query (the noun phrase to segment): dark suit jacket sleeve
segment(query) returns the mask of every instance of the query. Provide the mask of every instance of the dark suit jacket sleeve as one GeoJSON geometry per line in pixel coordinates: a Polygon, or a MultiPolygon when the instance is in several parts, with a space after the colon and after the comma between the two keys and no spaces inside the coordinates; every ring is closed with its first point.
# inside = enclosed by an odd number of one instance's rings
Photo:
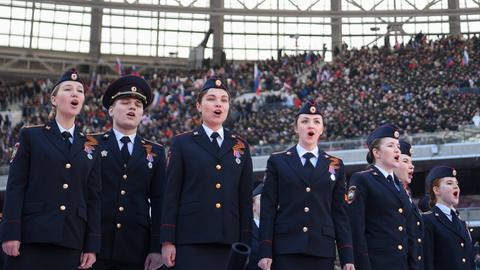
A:
{"type": "Polygon", "coordinates": [[[11,162],[5,196],[3,219],[1,226],[1,231],[0,236],[2,242],[13,240],[22,240],[21,231],[21,216],[22,216],[25,188],[28,182],[30,162],[30,142],[28,134],[27,134],[29,130],[21,129],[16,155],[11,162]]]}
{"type": "Polygon", "coordinates": [[[84,245],[83,250],[85,252],[100,252],[101,238],[101,164],[100,159],[98,155],[98,149],[97,151],[96,158],[94,164],[87,181],[87,192],[86,196],[87,202],[87,227],[84,245]]]}
{"type": "Polygon", "coordinates": [[[353,263],[353,248],[352,243],[351,230],[348,217],[346,208],[347,204],[345,200],[345,182],[344,167],[342,163],[338,173],[337,178],[333,192],[332,201],[332,209],[333,219],[335,227],[337,246],[339,253],[339,257],[342,265],[345,265],[347,263],[353,263]]]}
{"type": "Polygon", "coordinates": [[[272,243],[274,235],[274,226],[278,202],[277,197],[278,184],[278,180],[277,171],[274,165],[271,156],[267,162],[266,177],[261,197],[260,231],[259,255],[259,259],[266,258],[272,258],[272,243]]]}
{"type": "Polygon", "coordinates": [[[152,180],[150,190],[151,214],[151,232],[150,247],[149,251],[154,252],[161,253],[160,229],[161,225],[162,203],[166,179],[166,175],[165,168],[166,167],[165,152],[163,147],[156,147],[157,149],[155,152],[157,156],[158,161],[152,180]]]}
{"type": "Polygon", "coordinates": [[[357,270],[371,270],[371,267],[368,252],[367,242],[365,234],[365,217],[367,198],[366,179],[360,174],[354,174],[351,179],[349,189],[355,186],[355,195],[349,206],[349,217],[352,231],[352,235],[354,250],[354,255],[355,265],[357,270]]]}
{"type": "Polygon", "coordinates": [[[252,231],[252,224],[253,210],[252,201],[251,194],[252,196],[253,178],[253,168],[251,156],[249,151],[249,147],[250,146],[246,145],[245,150],[245,162],[246,162],[242,171],[240,186],[239,202],[240,210],[240,227],[241,231],[240,237],[241,237],[240,241],[250,246],[251,245],[252,231]]]}
{"type": "Polygon", "coordinates": [[[424,259],[424,269],[427,270],[434,270],[434,256],[435,256],[434,252],[435,240],[432,223],[429,217],[424,216],[424,243],[423,247],[424,255],[423,253],[424,259]]]}
{"type": "Polygon", "coordinates": [[[166,184],[162,208],[162,223],[160,231],[160,240],[162,244],[167,242],[171,243],[175,243],[176,225],[176,220],[180,197],[183,184],[183,170],[184,172],[181,144],[179,137],[174,137],[169,152],[167,159],[168,159],[167,170],[167,182],[166,184]]]}

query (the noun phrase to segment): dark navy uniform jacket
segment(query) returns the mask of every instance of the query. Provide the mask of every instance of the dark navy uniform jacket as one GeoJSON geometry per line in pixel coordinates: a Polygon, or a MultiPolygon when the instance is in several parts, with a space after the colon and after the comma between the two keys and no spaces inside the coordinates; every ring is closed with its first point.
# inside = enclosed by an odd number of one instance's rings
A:
{"type": "Polygon", "coordinates": [[[414,233],[406,228],[412,226],[413,220],[412,208],[408,196],[402,187],[399,192],[393,184],[389,184],[387,178],[373,165],[369,170],[353,174],[351,178],[347,196],[349,203],[349,214],[354,245],[355,265],[356,270],[396,270],[417,269],[418,267],[413,259],[414,250],[408,251],[408,241],[414,241],[414,233]]]}
{"type": "Polygon", "coordinates": [[[16,155],[11,162],[5,198],[4,213],[0,231],[0,241],[17,240],[23,243],[49,243],[86,252],[98,252],[100,248],[100,195],[101,189],[100,168],[98,160],[98,142],[93,136],[86,136],[75,127],[73,143],[70,149],[63,138],[55,121],[45,125],[21,129],[16,155]]]}
{"type": "Polygon", "coordinates": [[[167,160],[167,183],[162,216],[161,243],[169,242],[177,244],[215,243],[230,244],[240,241],[249,245],[251,241],[252,203],[251,195],[253,183],[252,161],[247,143],[236,135],[224,130],[224,140],[218,153],[202,126],[192,131],[173,137],[167,160]]]}
{"type": "Polygon", "coordinates": [[[262,269],[258,267],[258,263],[260,258],[258,257],[259,245],[259,228],[253,220],[252,222],[252,234],[251,251],[247,268],[247,270],[258,270],[262,269]]]}
{"type": "Polygon", "coordinates": [[[411,224],[409,228],[413,233],[413,239],[410,239],[409,249],[411,249],[412,256],[410,257],[417,261],[416,262],[417,268],[421,270],[424,269],[423,242],[424,244],[424,224],[422,216],[417,206],[413,203],[411,203],[412,208],[413,220],[410,224],[411,224]]]}
{"type": "Polygon", "coordinates": [[[149,252],[161,252],[160,233],[161,204],[165,179],[165,152],[162,146],[143,139],[137,134],[133,146],[133,150],[128,162],[125,167],[114,131],[112,130],[98,137],[101,146],[100,157],[102,172],[102,246],[99,258],[132,263],[143,263],[149,252]]]}
{"type": "Polygon", "coordinates": [[[475,270],[475,265],[473,259],[474,258],[472,242],[468,231],[465,222],[461,221],[463,226],[462,230],[457,229],[442,211],[436,205],[430,211],[423,214],[423,219],[425,223],[424,255],[425,259],[425,270],[475,270]]]}
{"type": "Polygon", "coordinates": [[[260,258],[271,258],[275,255],[282,254],[293,254],[298,253],[334,259],[336,255],[335,244],[337,244],[341,263],[353,263],[353,256],[351,232],[346,211],[344,166],[341,160],[331,156],[320,150],[315,168],[311,176],[307,176],[295,146],[287,151],[271,155],[267,163],[266,179],[261,198],[260,245],[260,258]]]}

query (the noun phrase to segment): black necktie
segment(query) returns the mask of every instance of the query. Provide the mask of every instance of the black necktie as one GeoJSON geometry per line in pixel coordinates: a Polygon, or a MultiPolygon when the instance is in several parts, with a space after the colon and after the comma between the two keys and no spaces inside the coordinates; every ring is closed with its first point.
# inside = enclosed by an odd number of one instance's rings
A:
{"type": "Polygon", "coordinates": [[[210,137],[212,140],[212,144],[213,144],[215,149],[218,151],[219,151],[220,147],[218,143],[217,138],[217,137],[221,136],[218,134],[220,133],[214,132],[210,135],[210,137]]]}
{"type": "Polygon", "coordinates": [[[128,150],[128,143],[131,142],[130,138],[127,136],[125,136],[120,139],[120,140],[123,144],[122,148],[121,149],[121,154],[123,159],[126,165],[126,162],[127,164],[130,157],[130,154],[128,150]]]}
{"type": "Polygon", "coordinates": [[[304,167],[308,173],[310,175],[314,169],[314,167],[310,159],[314,157],[314,155],[310,152],[308,152],[303,155],[303,156],[306,160],[304,166],[304,167]]]}
{"type": "Polygon", "coordinates": [[[462,223],[458,217],[457,213],[452,209],[451,210],[452,222],[457,229],[460,233],[463,233],[464,229],[462,223]]]}
{"type": "Polygon", "coordinates": [[[63,133],[62,131],[62,136],[67,144],[69,151],[70,149],[72,144],[70,140],[70,139],[72,136],[70,132],[66,131],[64,131],[63,133]]]}
{"type": "Polygon", "coordinates": [[[399,183],[398,180],[396,180],[394,181],[391,175],[388,175],[387,177],[388,183],[394,186],[397,191],[400,191],[399,187],[399,183]]]}

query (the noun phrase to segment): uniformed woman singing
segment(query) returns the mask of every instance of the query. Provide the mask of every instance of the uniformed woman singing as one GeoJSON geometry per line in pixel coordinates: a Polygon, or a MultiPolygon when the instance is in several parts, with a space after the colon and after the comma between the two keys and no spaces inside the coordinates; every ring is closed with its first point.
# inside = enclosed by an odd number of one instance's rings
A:
{"type": "Polygon", "coordinates": [[[260,260],[258,265],[264,270],[270,269],[281,270],[301,269],[306,270],[333,270],[336,255],[335,245],[337,245],[343,269],[354,270],[351,232],[346,211],[344,166],[341,160],[327,154],[318,148],[317,144],[321,135],[324,131],[323,118],[319,109],[313,102],[307,102],[298,113],[295,122],[295,130],[299,138],[297,145],[284,152],[272,154],[267,163],[266,179],[261,199],[260,238],[260,260]]]}
{"type": "Polygon", "coordinates": [[[99,251],[100,245],[100,195],[101,185],[97,155],[97,142],[92,136],[85,136],[74,123],[83,106],[86,88],[75,70],[69,70],[56,83],[51,94],[51,102],[54,108],[55,116],[50,123],[39,126],[22,128],[19,137],[19,141],[16,145],[16,153],[12,157],[5,198],[4,215],[0,233],[3,251],[7,254],[6,269],[43,269],[47,270],[56,269],[69,270],[90,268],[96,259],[95,253],[99,251]]]}
{"type": "Polygon", "coordinates": [[[407,192],[412,209],[413,219],[408,228],[410,229],[414,237],[409,242],[409,253],[410,257],[409,259],[417,261],[417,269],[422,270],[424,258],[423,257],[423,220],[420,211],[417,206],[413,203],[411,191],[408,185],[412,182],[413,174],[414,170],[414,166],[412,162],[412,148],[410,144],[403,140],[400,140],[400,148],[401,152],[399,166],[394,169],[394,173],[398,178],[403,187],[407,192]]]}
{"type": "Polygon", "coordinates": [[[466,226],[465,222],[459,219],[456,207],[459,201],[460,191],[457,178],[457,173],[454,168],[446,166],[438,166],[431,169],[426,179],[429,185],[430,201],[431,211],[424,213],[425,231],[424,246],[425,270],[475,270],[473,249],[471,237],[466,226]]]}
{"type": "Polygon", "coordinates": [[[218,78],[209,78],[198,96],[196,106],[201,115],[203,124],[195,130],[174,137],[167,159],[167,182],[164,199],[161,230],[162,254],[165,265],[180,270],[200,269],[223,270],[226,265],[231,244],[239,241],[249,244],[251,240],[252,204],[251,196],[252,188],[252,163],[248,145],[244,140],[226,130],[222,126],[227,117],[229,110],[230,95],[224,82],[218,78]]]}
{"type": "Polygon", "coordinates": [[[411,204],[407,195],[393,172],[399,165],[400,160],[399,137],[399,131],[395,126],[387,124],[376,129],[367,138],[368,149],[367,160],[370,165],[370,169],[352,175],[347,193],[347,199],[349,204],[349,214],[354,246],[354,255],[356,269],[365,270],[399,270],[416,269],[415,261],[408,260],[408,241],[414,241],[407,231],[407,225],[413,218],[411,214],[411,204]]]}

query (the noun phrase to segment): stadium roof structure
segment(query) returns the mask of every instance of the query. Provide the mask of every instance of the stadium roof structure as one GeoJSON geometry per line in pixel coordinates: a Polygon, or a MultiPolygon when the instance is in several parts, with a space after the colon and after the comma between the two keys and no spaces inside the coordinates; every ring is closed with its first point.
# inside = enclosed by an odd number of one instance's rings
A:
{"type": "Polygon", "coordinates": [[[406,42],[421,31],[429,40],[445,35],[460,35],[469,36],[480,33],[480,0],[37,0],[0,0],[0,73],[26,76],[57,75],[67,68],[76,67],[84,74],[95,72],[114,75],[119,66],[137,66],[140,72],[146,69],[169,68],[183,69],[201,66],[204,59],[209,59],[212,64],[222,64],[224,60],[251,61],[275,58],[284,53],[293,54],[309,51],[319,52],[328,61],[337,47],[345,46],[354,47],[375,45],[380,46],[406,42]]]}

